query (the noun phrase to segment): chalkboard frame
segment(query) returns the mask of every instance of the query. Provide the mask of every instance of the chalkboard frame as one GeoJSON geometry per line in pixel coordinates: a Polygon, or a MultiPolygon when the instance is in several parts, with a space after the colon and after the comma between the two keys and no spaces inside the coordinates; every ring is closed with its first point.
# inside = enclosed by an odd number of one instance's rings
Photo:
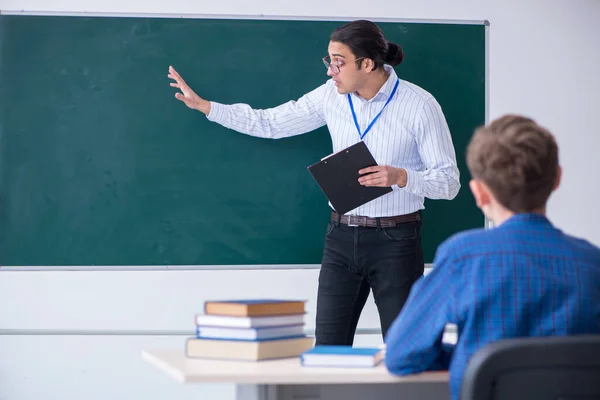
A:
{"type": "MultiPolygon", "coordinates": [[[[65,266],[58,265],[38,266],[20,266],[0,265],[0,272],[17,271],[21,272],[32,271],[124,271],[181,270],[266,270],[270,269],[281,270],[306,269],[320,269],[320,264],[259,264],[220,265],[125,265],[121,266],[111,265],[93,265],[75,266],[71,265],[65,266]]],[[[151,18],[218,19],[264,20],[319,21],[351,21],[363,17],[298,16],[267,15],[261,14],[254,15],[200,14],[174,13],[122,13],[100,12],[49,12],[0,10],[0,15],[30,15],[100,17],[128,17],[151,18]]],[[[472,25],[483,25],[485,29],[485,85],[485,115],[484,119],[485,123],[489,123],[489,90],[490,86],[489,57],[489,36],[490,22],[486,20],[421,19],[401,18],[367,18],[373,22],[392,23],[418,23],[472,25]]],[[[493,226],[490,220],[482,216],[482,227],[487,229],[493,226]]],[[[426,268],[431,268],[432,264],[426,264],[426,268]]],[[[458,158],[462,154],[457,154],[458,158]]]]}

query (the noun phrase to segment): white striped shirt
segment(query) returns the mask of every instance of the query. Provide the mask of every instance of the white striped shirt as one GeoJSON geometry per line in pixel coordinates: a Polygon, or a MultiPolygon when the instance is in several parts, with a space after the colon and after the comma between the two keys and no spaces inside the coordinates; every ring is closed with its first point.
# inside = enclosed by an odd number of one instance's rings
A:
{"type": "MultiPolygon", "coordinates": [[[[373,217],[382,217],[407,214],[424,208],[424,198],[452,200],[460,189],[459,175],[454,148],[448,126],[440,106],[431,94],[414,84],[400,79],[396,93],[363,140],[379,165],[387,165],[406,169],[408,178],[406,187],[392,186],[393,191],[351,211],[346,214],[373,217]]],[[[211,101],[211,110],[207,118],[226,127],[251,136],[276,139],[303,134],[327,125],[332,139],[334,153],[359,142],[360,138],[353,119],[347,96],[339,94],[332,80],[328,81],[295,101],[290,101],[270,109],[256,110],[245,104],[226,105],[211,101]]],[[[381,109],[392,92],[398,78],[393,68],[386,65],[386,69],[391,75],[375,97],[368,101],[352,93],[352,100],[361,134],[381,109]]]]}

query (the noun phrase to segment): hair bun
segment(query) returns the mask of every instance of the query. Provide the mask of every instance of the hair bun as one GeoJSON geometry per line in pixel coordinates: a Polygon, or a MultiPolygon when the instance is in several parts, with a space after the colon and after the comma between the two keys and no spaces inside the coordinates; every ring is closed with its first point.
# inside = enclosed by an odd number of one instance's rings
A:
{"type": "Polygon", "coordinates": [[[388,47],[385,59],[385,63],[394,66],[401,64],[404,58],[404,53],[402,47],[399,45],[391,42],[387,42],[388,47]]]}

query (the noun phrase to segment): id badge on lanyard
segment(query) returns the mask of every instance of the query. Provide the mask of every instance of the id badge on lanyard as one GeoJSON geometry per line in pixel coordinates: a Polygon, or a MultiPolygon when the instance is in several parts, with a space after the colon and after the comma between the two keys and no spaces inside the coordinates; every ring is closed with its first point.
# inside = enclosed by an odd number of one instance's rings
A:
{"type": "Polygon", "coordinates": [[[355,125],[361,140],[364,138],[385,108],[389,103],[393,97],[396,91],[399,84],[399,79],[398,79],[391,93],[383,107],[367,127],[365,131],[361,135],[360,129],[355,111],[353,105],[352,99],[350,94],[347,94],[348,100],[350,105],[351,111],[355,125]]]}

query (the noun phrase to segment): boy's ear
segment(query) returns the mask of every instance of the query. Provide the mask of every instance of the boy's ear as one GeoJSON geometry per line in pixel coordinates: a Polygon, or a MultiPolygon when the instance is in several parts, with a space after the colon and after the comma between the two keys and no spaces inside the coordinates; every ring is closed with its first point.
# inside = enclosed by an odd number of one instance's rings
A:
{"type": "Polygon", "coordinates": [[[485,184],[481,181],[473,179],[469,183],[469,185],[474,197],[478,208],[482,209],[487,206],[491,203],[491,194],[489,190],[485,184]]]}
{"type": "Polygon", "coordinates": [[[557,168],[557,175],[555,184],[553,190],[557,190],[560,185],[562,177],[562,169],[560,165],[558,165],[557,168]]]}

